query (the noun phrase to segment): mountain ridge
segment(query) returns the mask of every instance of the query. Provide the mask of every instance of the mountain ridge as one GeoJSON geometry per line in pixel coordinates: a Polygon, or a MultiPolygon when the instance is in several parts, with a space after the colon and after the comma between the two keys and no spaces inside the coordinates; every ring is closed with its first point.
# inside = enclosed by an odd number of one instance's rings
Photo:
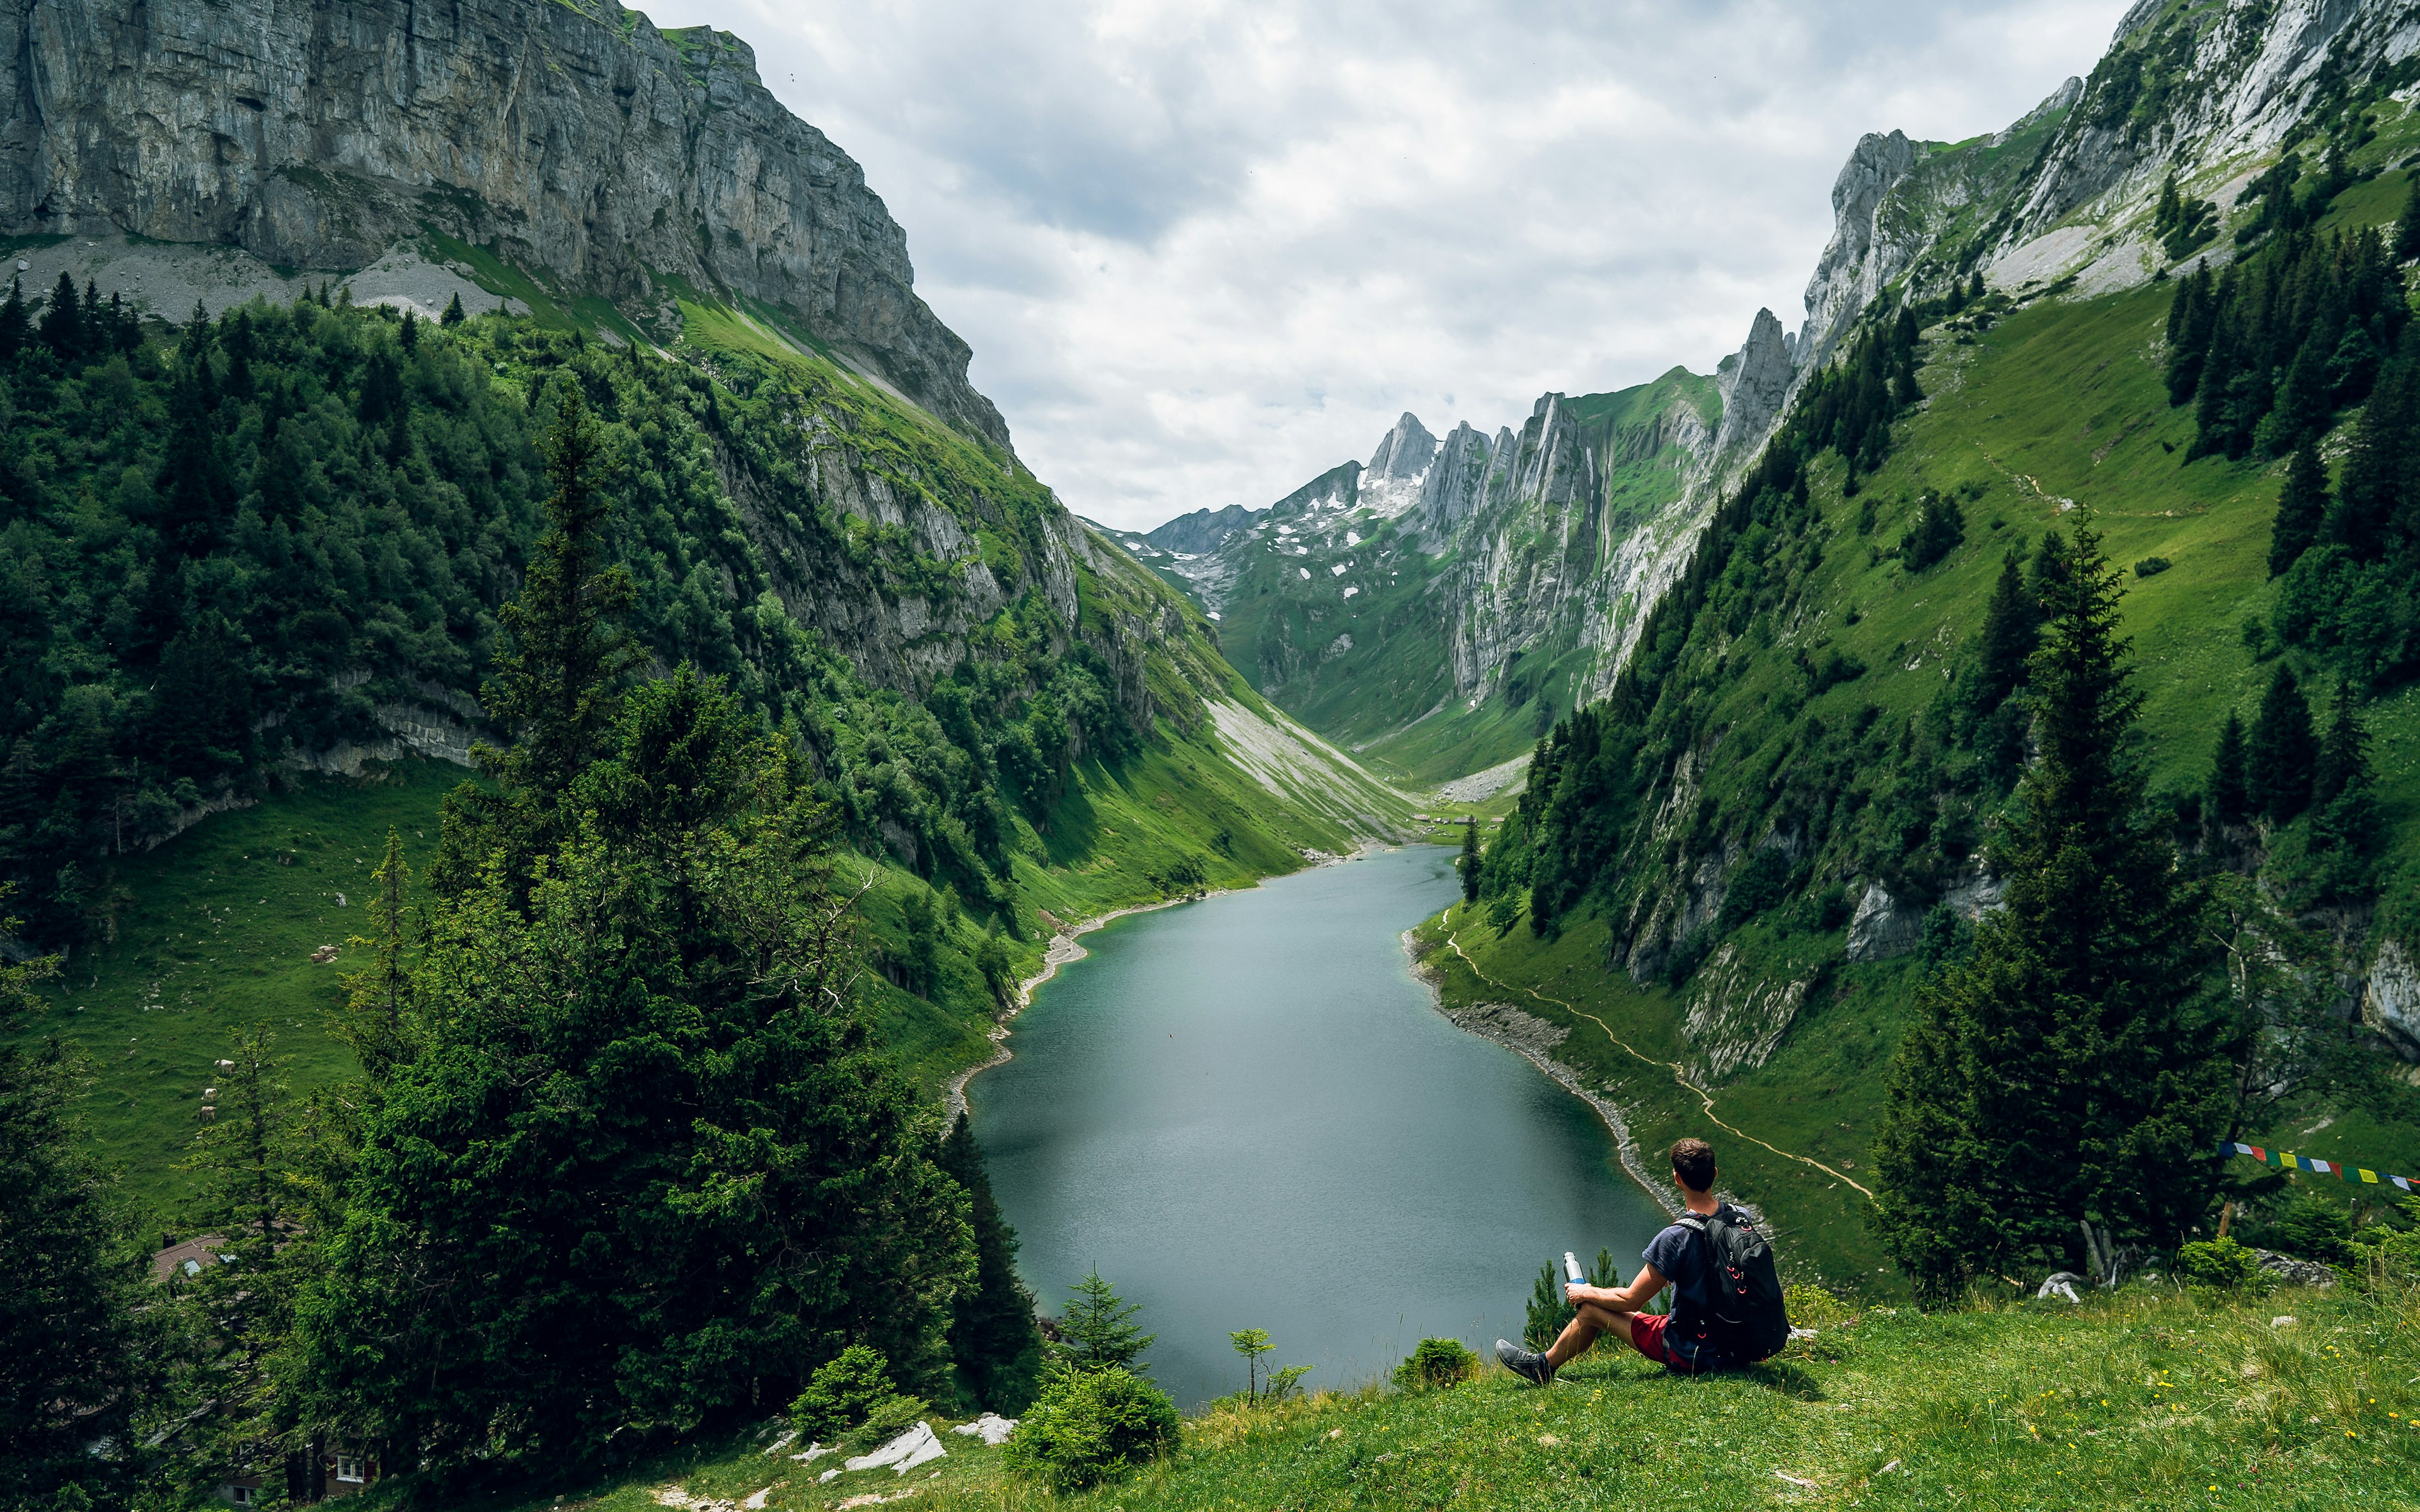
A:
{"type": "Polygon", "coordinates": [[[0,237],[137,240],[238,248],[271,273],[354,273],[435,235],[467,266],[473,248],[532,279],[615,337],[671,343],[682,332],[679,301],[703,295],[752,305],[981,441],[1008,448],[1006,423],[966,377],[971,350],[916,295],[904,235],[852,158],[770,96],[746,42],[708,27],[666,31],[614,0],[466,0],[442,8],[400,1],[116,0],[70,7],[5,0],[0,24],[22,43],[0,55],[0,237]]]}

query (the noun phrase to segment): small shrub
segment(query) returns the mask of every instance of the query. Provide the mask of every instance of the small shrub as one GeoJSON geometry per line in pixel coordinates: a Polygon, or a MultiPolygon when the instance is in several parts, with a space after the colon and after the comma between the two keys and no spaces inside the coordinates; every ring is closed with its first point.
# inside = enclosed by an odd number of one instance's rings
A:
{"type": "Polygon", "coordinates": [[[1798,1327],[1818,1328],[1841,1322],[1854,1315],[1854,1310],[1823,1287],[1807,1283],[1787,1286],[1784,1295],[1784,1310],[1792,1324],[1798,1327]]]}
{"type": "Polygon", "coordinates": [[[910,1428],[929,1412],[928,1404],[920,1397],[893,1394],[873,1404],[862,1420],[847,1436],[850,1443],[864,1448],[876,1447],[910,1428]]]}
{"type": "Polygon", "coordinates": [[[1062,1364],[1053,1365],[1036,1399],[1003,1446],[1004,1461],[1014,1473],[1041,1483],[1053,1492],[1075,1491],[1116,1480],[1169,1452],[1177,1441],[1181,1423],[1171,1401],[1156,1386],[1119,1367],[1094,1369],[1062,1364]]]}
{"type": "Polygon", "coordinates": [[[2350,1258],[2350,1248],[2353,1228],[2349,1204],[2327,1197],[2298,1184],[2279,1208],[2262,1214],[2248,1229],[2255,1242],[2297,1258],[2339,1265],[2350,1258]]]}
{"type": "Polygon", "coordinates": [[[854,1345],[814,1371],[805,1391],[795,1400],[790,1409],[791,1423],[804,1441],[833,1443],[866,1422],[876,1408],[897,1397],[883,1357],[869,1346],[854,1345]]]}
{"type": "Polygon", "coordinates": [[[2163,573],[2170,569],[2172,563],[2164,557],[2151,556],[2133,563],[2133,572],[2137,579],[2147,579],[2163,573]]]}
{"type": "Polygon", "coordinates": [[[1425,1338],[1393,1373],[1396,1385],[1405,1391],[1450,1387],[1477,1377],[1480,1369],[1480,1358],[1456,1339],[1425,1338]]]}
{"type": "Polygon", "coordinates": [[[2179,1251],[2177,1264],[2178,1274],[2189,1287],[2220,1294],[2258,1293],[2268,1289],[2267,1279],[2253,1250],[2226,1236],[2210,1241],[2187,1242],[2179,1251]]]}

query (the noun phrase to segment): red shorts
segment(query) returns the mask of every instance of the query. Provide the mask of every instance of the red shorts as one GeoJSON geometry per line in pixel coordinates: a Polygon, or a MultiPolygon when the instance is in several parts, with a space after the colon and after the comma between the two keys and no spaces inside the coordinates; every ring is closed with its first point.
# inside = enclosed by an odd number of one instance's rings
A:
{"type": "Polygon", "coordinates": [[[1642,1313],[1632,1314],[1630,1328],[1631,1341],[1637,1351],[1649,1360],[1683,1373],[1697,1374],[1713,1367],[1714,1363],[1701,1352],[1703,1347],[1683,1353],[1668,1349],[1664,1334],[1670,1319],[1667,1314],[1642,1313]]]}

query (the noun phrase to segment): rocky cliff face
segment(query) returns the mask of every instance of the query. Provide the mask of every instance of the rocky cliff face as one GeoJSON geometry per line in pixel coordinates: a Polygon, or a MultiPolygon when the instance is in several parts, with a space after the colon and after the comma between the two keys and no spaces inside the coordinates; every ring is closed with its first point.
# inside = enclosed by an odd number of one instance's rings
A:
{"type": "Polygon", "coordinates": [[[1367,746],[1419,725],[1423,741],[1461,724],[1488,728],[1435,761],[1491,764],[1528,748],[1540,718],[1602,688],[1646,600],[1637,575],[1661,558],[1639,544],[1711,455],[1721,405],[1713,380],[1676,370],[1652,383],[1613,394],[1541,396],[1524,424],[1489,434],[1463,422],[1439,438],[1408,413],[1380,438],[1367,463],[1343,463],[1264,511],[1203,513],[1118,539],[1221,617],[1225,651],[1257,686],[1326,733],[1367,746]]]}
{"type": "Polygon", "coordinates": [[[1006,447],[1006,424],[966,378],[970,350],[916,296],[904,236],[852,160],[764,89],[747,44],[708,27],[666,33],[614,0],[0,0],[0,235],[142,239],[235,247],[273,267],[351,272],[432,231],[491,254],[564,301],[603,301],[639,331],[669,342],[682,327],[676,299],[687,294],[760,306],[969,435],[1006,447]]]}

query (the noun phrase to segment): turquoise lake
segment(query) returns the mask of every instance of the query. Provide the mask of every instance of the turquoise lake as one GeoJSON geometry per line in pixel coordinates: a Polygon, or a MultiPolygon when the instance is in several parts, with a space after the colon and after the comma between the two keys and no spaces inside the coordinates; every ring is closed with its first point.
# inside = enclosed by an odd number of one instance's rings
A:
{"type": "Polygon", "coordinates": [[[1057,1314],[1071,1284],[1095,1265],[1158,1335],[1149,1371],[1185,1408],[1243,1388],[1245,1373],[1227,1335],[1250,1326],[1270,1331],[1276,1364],[1312,1365],[1307,1385],[1350,1386],[1387,1373],[1424,1336],[1455,1336],[1483,1351],[1498,1336],[1517,1338],[1537,1270],[1568,1250],[1612,1249],[1627,1272],[1664,1217],[1620,1169],[1615,1144],[1596,1115],[1514,1053],[1452,1026],[1414,975],[1399,936],[1456,896],[1451,851],[1422,845],[1311,870],[1249,890],[1121,919],[1082,938],[1090,957],[1063,968],[1015,1023],[1011,1060],[970,1084],[970,1110],[997,1194],[1021,1241],[1020,1270],[1048,1313],[1057,1314]]]}

